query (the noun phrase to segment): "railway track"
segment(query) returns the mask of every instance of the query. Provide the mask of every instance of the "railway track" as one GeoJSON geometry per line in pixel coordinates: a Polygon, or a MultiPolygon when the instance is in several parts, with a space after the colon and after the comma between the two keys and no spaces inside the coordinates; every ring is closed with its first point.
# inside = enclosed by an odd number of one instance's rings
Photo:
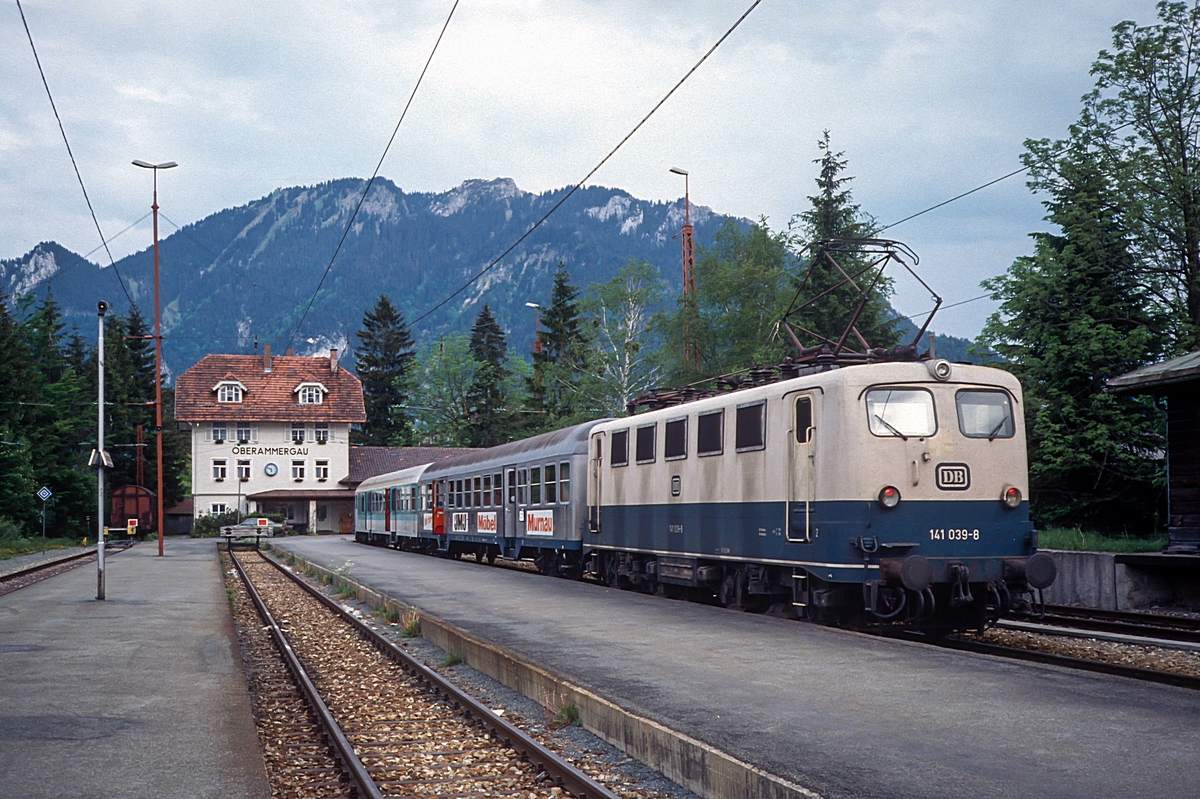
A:
{"type": "Polygon", "coordinates": [[[1200,646],[1200,618],[1127,611],[1115,611],[1047,605],[1044,614],[1019,614],[1012,617],[1023,623],[1054,627],[1066,630],[1137,639],[1153,639],[1159,641],[1169,641],[1200,646]]]}
{"type": "Polygon", "coordinates": [[[512,796],[533,799],[569,795],[585,799],[617,799],[615,794],[398,648],[327,597],[261,554],[227,553],[262,621],[242,628],[254,651],[246,663],[255,695],[255,714],[276,796],[297,797],[355,796],[360,797],[406,796],[411,797],[512,796]],[[264,644],[269,635],[284,661],[271,665],[264,644]]]}
{"type": "MultiPolygon", "coordinates": [[[[94,562],[97,556],[95,550],[90,550],[48,562],[38,564],[0,576],[0,595],[4,595],[57,575],[61,574],[83,565],[94,562]]],[[[127,550],[131,544],[124,542],[118,544],[110,543],[106,545],[106,555],[127,550]]]]}

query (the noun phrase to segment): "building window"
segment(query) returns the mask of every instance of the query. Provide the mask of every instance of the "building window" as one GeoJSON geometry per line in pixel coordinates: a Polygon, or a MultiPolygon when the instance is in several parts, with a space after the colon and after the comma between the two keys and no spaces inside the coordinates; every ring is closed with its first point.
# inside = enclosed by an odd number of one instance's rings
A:
{"type": "Polygon", "coordinates": [[[252,440],[253,434],[251,426],[249,422],[239,422],[236,423],[236,435],[239,443],[246,443],[252,440]]]}
{"type": "Polygon", "coordinates": [[[323,522],[327,521],[328,513],[328,507],[322,504],[318,504],[317,509],[317,522],[323,522]]]}
{"type": "Polygon", "coordinates": [[[211,437],[214,442],[221,443],[227,438],[227,423],[223,421],[219,422],[215,421],[211,423],[211,437]]]}
{"type": "Polygon", "coordinates": [[[697,419],[697,456],[721,455],[723,451],[723,409],[699,415],[697,419]]]}
{"type": "Polygon", "coordinates": [[[214,480],[224,480],[227,475],[227,459],[214,459],[212,462],[212,474],[214,480]]]}
{"type": "Polygon", "coordinates": [[[242,388],[235,384],[223,384],[218,387],[218,402],[223,403],[240,403],[242,400],[242,388]]]}
{"type": "Polygon", "coordinates": [[[319,480],[327,480],[329,476],[329,460],[316,460],[314,469],[315,477],[319,480]]]}
{"type": "Polygon", "coordinates": [[[227,513],[227,506],[223,503],[213,503],[210,507],[211,515],[221,515],[227,513]]]}
{"type": "Polygon", "coordinates": [[[247,481],[250,479],[251,467],[251,460],[239,460],[237,462],[237,475],[240,481],[247,481]]]}
{"type": "Polygon", "coordinates": [[[314,423],[314,440],[318,443],[326,443],[329,439],[329,426],[327,422],[314,423]]]}
{"type": "Polygon", "coordinates": [[[299,404],[308,405],[322,404],[322,392],[320,387],[315,385],[302,385],[298,388],[299,404]]]}
{"type": "Polygon", "coordinates": [[[291,427],[291,438],[294,443],[303,443],[305,439],[306,427],[304,423],[293,423],[291,427]]]}
{"type": "Polygon", "coordinates": [[[562,462],[559,466],[559,500],[563,503],[569,503],[570,499],[570,462],[562,462]]]}
{"type": "Polygon", "coordinates": [[[293,460],[291,466],[292,475],[293,479],[300,480],[304,479],[305,475],[305,460],[293,460]]]}

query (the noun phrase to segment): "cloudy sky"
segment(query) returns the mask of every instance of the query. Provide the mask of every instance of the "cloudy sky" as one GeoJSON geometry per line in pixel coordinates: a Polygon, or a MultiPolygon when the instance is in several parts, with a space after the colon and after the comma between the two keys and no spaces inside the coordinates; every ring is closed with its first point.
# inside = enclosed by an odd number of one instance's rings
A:
{"type": "MultiPolygon", "coordinates": [[[[813,192],[817,138],[825,128],[849,161],[854,197],[885,225],[1016,169],[1025,138],[1061,137],[1091,85],[1089,67],[1121,19],[1152,24],[1155,9],[1149,0],[1034,2],[766,0],[636,136],[592,180],[649,199],[674,199],[684,188],[669,166],[689,169],[693,200],[719,211],[785,225],[813,192]]],[[[155,2],[22,0],[29,27],[101,227],[110,238],[148,212],[151,176],[129,164],[132,159],[180,162],[160,179],[161,212],[179,226],[286,186],[371,174],[454,0],[358,0],[155,2]]],[[[444,191],[470,178],[512,177],[523,190],[541,192],[580,180],[747,8],[751,0],[462,0],[381,173],[407,191],[444,191]]],[[[6,0],[0,21],[0,258],[17,257],[45,239],[85,254],[100,244],[67,156],[14,1],[6,0]]],[[[922,277],[951,304],[980,295],[979,283],[1031,249],[1027,234],[1043,227],[1041,206],[1019,176],[888,231],[920,254],[922,277]]],[[[972,337],[993,307],[983,300],[941,312],[935,328],[972,337]]],[[[114,258],[144,248],[150,240],[148,219],[111,242],[114,258]]],[[[923,291],[901,283],[894,305],[914,314],[929,304],[923,291]]]]}

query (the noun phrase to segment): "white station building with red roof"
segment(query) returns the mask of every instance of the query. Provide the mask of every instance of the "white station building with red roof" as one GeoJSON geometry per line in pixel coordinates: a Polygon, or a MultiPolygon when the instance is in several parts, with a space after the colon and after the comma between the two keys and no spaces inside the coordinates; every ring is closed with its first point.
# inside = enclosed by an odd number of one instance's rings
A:
{"type": "Polygon", "coordinates": [[[330,357],[272,356],[267,345],[262,356],[208,354],[176,379],[175,419],[190,426],[192,437],[192,489],[195,515],[218,514],[240,508],[242,514],[283,513],[295,528],[310,532],[353,532],[353,489],[342,483],[350,476],[350,425],[366,421],[361,381],[338,365],[337,350],[331,350],[330,357]]]}

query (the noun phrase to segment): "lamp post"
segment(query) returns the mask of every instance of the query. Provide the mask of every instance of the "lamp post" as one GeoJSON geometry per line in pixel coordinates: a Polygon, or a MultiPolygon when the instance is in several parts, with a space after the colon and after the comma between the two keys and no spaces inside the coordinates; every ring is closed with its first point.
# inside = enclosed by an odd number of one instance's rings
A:
{"type": "Polygon", "coordinates": [[[530,302],[525,303],[526,307],[534,308],[535,314],[535,336],[533,346],[533,352],[536,354],[541,352],[541,345],[539,331],[539,321],[540,305],[530,302]]]}
{"type": "Polygon", "coordinates": [[[682,284],[685,308],[684,321],[684,356],[685,364],[689,369],[698,370],[699,366],[698,357],[692,334],[692,319],[694,315],[695,289],[693,273],[694,259],[693,229],[690,220],[689,172],[677,167],[672,167],[668,171],[685,177],[685,221],[680,233],[682,249],[682,284]]]}
{"type": "Polygon", "coordinates": [[[178,163],[171,161],[158,164],[154,164],[135,159],[132,165],[153,170],[153,200],[152,204],[153,222],[154,303],[155,378],[156,439],[157,459],[157,512],[158,556],[164,555],[163,530],[164,523],[162,421],[160,304],[159,277],[158,207],[157,200],[157,170],[176,167],[178,163]]]}

